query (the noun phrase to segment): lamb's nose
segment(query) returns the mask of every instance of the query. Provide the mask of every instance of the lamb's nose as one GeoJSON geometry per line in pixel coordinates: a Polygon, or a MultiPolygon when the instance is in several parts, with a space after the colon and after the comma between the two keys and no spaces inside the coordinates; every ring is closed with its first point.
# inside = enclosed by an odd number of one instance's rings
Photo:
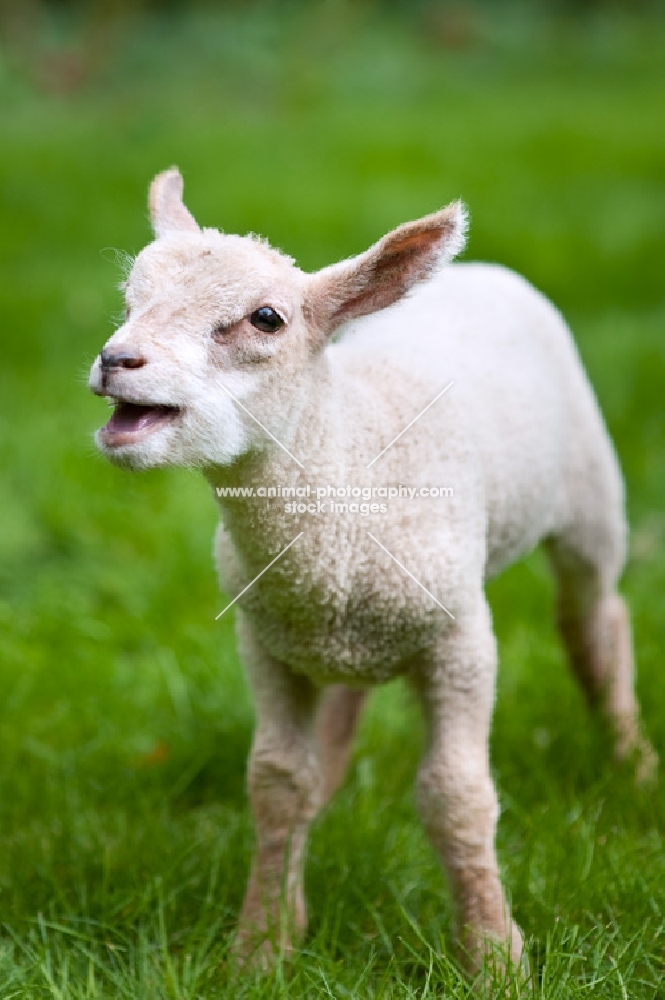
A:
{"type": "Polygon", "coordinates": [[[140,355],[124,352],[113,354],[109,354],[106,350],[102,350],[100,357],[101,366],[103,370],[108,370],[114,368],[121,368],[132,369],[139,368],[146,364],[146,359],[140,355]]]}

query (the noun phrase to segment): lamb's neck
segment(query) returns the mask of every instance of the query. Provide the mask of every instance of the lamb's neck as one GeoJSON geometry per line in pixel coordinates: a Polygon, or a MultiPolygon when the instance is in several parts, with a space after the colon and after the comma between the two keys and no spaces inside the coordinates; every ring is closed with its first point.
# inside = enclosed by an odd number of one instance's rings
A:
{"type": "Polygon", "coordinates": [[[308,522],[316,523],[317,514],[312,510],[296,512],[288,508],[289,503],[299,501],[316,506],[316,498],[310,491],[324,476],[338,478],[348,464],[345,445],[344,422],[340,417],[334,369],[323,357],[314,370],[315,374],[293,408],[297,411],[291,431],[279,443],[269,438],[257,449],[243,456],[229,466],[216,466],[206,471],[206,477],[214,489],[222,520],[236,547],[247,552],[272,554],[307,526],[308,522]]]}

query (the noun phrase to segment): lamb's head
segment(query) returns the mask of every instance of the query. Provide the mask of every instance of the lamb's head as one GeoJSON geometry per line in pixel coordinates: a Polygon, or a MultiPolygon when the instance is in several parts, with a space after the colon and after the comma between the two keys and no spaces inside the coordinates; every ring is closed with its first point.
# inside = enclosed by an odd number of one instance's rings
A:
{"type": "Polygon", "coordinates": [[[281,441],[289,438],[300,413],[300,401],[311,388],[318,360],[331,333],[348,320],[389,306],[463,247],[465,214],[458,202],[424,219],[399,227],[363,254],[308,276],[288,258],[255,237],[228,236],[210,228],[201,230],[182,202],[182,179],[175,168],[157,176],[150,188],[150,211],[156,239],[138,255],[125,286],[126,322],[113,334],[91,368],[90,387],[95,394],[107,396],[115,406],[111,420],[95,435],[98,446],[111,460],[137,469],[169,464],[228,465],[249,452],[266,447],[272,441],[264,428],[281,441]]]}

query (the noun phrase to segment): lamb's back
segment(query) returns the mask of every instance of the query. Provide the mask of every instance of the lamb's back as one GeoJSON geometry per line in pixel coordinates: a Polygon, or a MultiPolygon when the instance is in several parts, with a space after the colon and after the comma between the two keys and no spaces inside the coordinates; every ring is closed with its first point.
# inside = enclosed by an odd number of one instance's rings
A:
{"type": "Polygon", "coordinates": [[[502,266],[478,263],[450,264],[394,306],[348,325],[334,349],[348,372],[372,382],[372,392],[385,400],[405,378],[419,386],[418,398],[414,398],[414,414],[453,379],[455,385],[408,432],[412,460],[436,466],[436,448],[446,455],[457,450],[464,455],[459,487],[481,483],[483,496],[468,497],[470,505],[480,500],[487,510],[488,557],[487,572],[490,576],[534,546],[544,536],[556,531],[570,515],[572,476],[590,461],[601,462],[604,479],[616,478],[614,457],[598,408],[569,329],[558,310],[525,279],[502,266]]]}

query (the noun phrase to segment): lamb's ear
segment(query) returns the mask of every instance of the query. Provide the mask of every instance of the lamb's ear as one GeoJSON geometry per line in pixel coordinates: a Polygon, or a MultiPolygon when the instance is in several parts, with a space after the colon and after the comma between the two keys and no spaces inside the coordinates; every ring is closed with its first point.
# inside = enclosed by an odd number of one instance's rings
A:
{"type": "Polygon", "coordinates": [[[200,232],[199,226],[182,201],[183,187],[183,180],[177,168],[172,168],[157,175],[152,182],[149,191],[149,210],[154,233],[158,237],[171,233],[181,231],[200,232]]]}
{"type": "Polygon", "coordinates": [[[317,331],[327,336],[347,320],[385,308],[404,296],[413,285],[428,278],[438,267],[452,259],[464,247],[467,215],[462,202],[455,202],[440,211],[413,222],[404,224],[386,235],[363,254],[323,269],[310,277],[305,302],[306,315],[317,331]]]}

